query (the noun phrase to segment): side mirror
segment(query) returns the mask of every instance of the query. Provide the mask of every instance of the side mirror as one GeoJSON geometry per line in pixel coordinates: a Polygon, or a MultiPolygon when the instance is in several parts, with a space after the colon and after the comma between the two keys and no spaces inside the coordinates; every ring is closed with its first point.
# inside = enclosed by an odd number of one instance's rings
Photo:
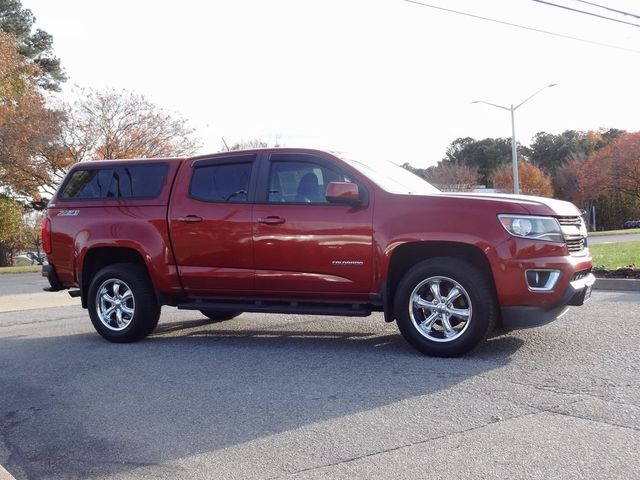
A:
{"type": "Polygon", "coordinates": [[[355,205],[360,203],[360,195],[358,185],[354,183],[344,182],[331,182],[327,184],[325,197],[329,203],[348,204],[355,205]]]}

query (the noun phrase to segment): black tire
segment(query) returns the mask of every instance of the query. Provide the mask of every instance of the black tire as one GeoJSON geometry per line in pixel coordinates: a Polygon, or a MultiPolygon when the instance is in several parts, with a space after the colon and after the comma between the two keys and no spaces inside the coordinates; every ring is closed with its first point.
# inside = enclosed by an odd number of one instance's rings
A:
{"type": "Polygon", "coordinates": [[[88,292],[87,302],[89,313],[93,326],[100,335],[111,342],[120,343],[135,342],[149,335],[156,328],[159,318],[161,309],[154,290],[145,268],[134,264],[120,263],[107,266],[100,270],[91,281],[88,292]],[[116,309],[109,313],[112,308],[116,309]]]}
{"type": "Polygon", "coordinates": [[[459,356],[471,350],[485,338],[495,325],[497,313],[497,304],[489,278],[470,263],[449,257],[438,257],[421,262],[409,270],[401,280],[396,290],[394,302],[395,315],[398,327],[403,336],[414,348],[427,355],[441,357],[459,356]]]}
{"type": "Polygon", "coordinates": [[[199,310],[202,314],[211,320],[216,321],[224,321],[232,319],[240,315],[243,312],[227,312],[212,310],[199,310]]]}

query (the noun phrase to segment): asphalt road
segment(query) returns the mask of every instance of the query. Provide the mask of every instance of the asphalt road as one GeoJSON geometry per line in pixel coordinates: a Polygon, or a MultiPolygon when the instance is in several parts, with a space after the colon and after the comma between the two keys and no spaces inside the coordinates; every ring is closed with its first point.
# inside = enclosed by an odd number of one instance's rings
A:
{"type": "Polygon", "coordinates": [[[640,241],[640,233],[635,233],[631,234],[620,234],[612,235],[590,236],[588,238],[588,243],[591,244],[612,243],[616,243],[631,242],[640,241]]]}
{"type": "Polygon", "coordinates": [[[4,274],[0,275],[0,296],[18,294],[42,292],[42,289],[49,286],[48,280],[39,273],[28,273],[24,274],[4,274]]]}
{"type": "Polygon", "coordinates": [[[596,291],[590,304],[573,310],[550,326],[493,337],[471,354],[461,359],[433,359],[416,354],[399,336],[394,325],[385,324],[378,316],[360,319],[245,314],[228,322],[208,323],[198,313],[165,309],[157,332],[143,342],[126,345],[109,344],[95,334],[80,306],[41,308],[48,300],[40,295],[20,311],[0,312],[0,463],[18,479],[156,479],[391,479],[447,478],[518,479],[636,479],[640,470],[640,294],[596,291]]]}

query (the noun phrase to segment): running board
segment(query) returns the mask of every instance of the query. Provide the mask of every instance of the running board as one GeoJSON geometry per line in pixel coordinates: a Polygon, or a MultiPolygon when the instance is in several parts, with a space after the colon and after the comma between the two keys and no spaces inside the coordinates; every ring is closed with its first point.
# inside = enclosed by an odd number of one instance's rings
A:
{"type": "Polygon", "coordinates": [[[213,310],[221,312],[247,312],[270,313],[295,314],[323,315],[342,316],[357,316],[362,317],[371,315],[371,309],[359,304],[330,304],[298,302],[272,302],[264,301],[242,302],[231,302],[196,301],[177,305],[177,309],[194,310],[213,310]]]}

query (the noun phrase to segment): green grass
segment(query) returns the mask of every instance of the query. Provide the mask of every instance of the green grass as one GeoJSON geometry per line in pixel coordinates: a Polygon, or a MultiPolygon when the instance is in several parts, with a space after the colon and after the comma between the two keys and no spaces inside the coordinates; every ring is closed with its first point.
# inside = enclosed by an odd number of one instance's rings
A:
{"type": "Polygon", "coordinates": [[[635,229],[631,229],[615,230],[607,231],[589,232],[588,235],[591,236],[604,236],[609,235],[632,234],[640,234],[640,229],[636,228],[635,229]]]}
{"type": "Polygon", "coordinates": [[[24,273],[40,272],[43,266],[37,265],[29,265],[27,266],[0,267],[0,274],[24,273]]]}
{"type": "Polygon", "coordinates": [[[609,244],[599,244],[589,245],[589,249],[593,258],[593,263],[595,267],[604,267],[607,271],[632,265],[637,268],[640,267],[640,241],[634,242],[625,242],[609,244]]]}

